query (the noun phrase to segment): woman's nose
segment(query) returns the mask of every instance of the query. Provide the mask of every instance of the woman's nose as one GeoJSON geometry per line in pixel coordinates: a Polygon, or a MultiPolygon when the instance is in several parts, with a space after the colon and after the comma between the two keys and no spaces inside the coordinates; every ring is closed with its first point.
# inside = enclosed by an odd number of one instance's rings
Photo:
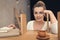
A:
{"type": "Polygon", "coordinates": [[[42,16],[42,14],[37,14],[37,16],[42,16]]]}
{"type": "Polygon", "coordinates": [[[37,16],[40,16],[38,13],[37,16]]]}
{"type": "Polygon", "coordinates": [[[36,15],[39,17],[40,17],[44,16],[41,14],[36,15]]]}

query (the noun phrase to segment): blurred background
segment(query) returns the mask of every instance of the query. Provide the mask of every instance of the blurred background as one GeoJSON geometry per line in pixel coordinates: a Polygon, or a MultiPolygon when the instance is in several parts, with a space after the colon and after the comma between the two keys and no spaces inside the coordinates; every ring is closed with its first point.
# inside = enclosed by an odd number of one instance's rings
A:
{"type": "MultiPolygon", "coordinates": [[[[16,20],[15,21],[14,9],[15,7],[18,11],[20,15],[21,11],[23,11],[23,14],[24,12],[27,16],[27,22],[31,20],[34,20],[33,12],[32,8],[33,9],[34,4],[38,1],[40,0],[38,0],[0,0],[0,27],[6,26],[10,24],[15,24],[16,20]]],[[[54,13],[57,19],[57,12],[60,11],[60,0],[41,0],[42,1],[46,4],[46,7],[48,10],[52,10],[54,13]]]]}
{"type": "MultiPolygon", "coordinates": [[[[52,10],[53,12],[57,19],[57,12],[60,11],[60,7],[59,3],[60,5],[60,0],[40,0],[43,1],[46,5],[46,7],[48,10],[52,10]]],[[[38,0],[30,0],[31,7],[30,5],[31,10],[31,20],[35,19],[34,18],[34,16],[32,14],[33,14],[33,10],[32,9],[34,5],[37,1],[40,1],[38,0]]]]}

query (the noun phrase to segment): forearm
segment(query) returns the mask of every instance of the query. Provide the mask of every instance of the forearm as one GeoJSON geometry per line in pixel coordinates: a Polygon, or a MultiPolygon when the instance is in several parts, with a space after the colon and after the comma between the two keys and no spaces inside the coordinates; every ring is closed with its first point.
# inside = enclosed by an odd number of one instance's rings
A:
{"type": "Polygon", "coordinates": [[[51,25],[50,29],[51,27],[51,32],[55,34],[58,34],[58,23],[51,24],[51,25]]]}
{"type": "Polygon", "coordinates": [[[56,23],[57,21],[57,20],[54,14],[52,13],[54,12],[50,12],[50,22],[52,23],[56,23]]]}
{"type": "Polygon", "coordinates": [[[51,27],[51,32],[57,34],[58,32],[58,23],[56,18],[52,11],[50,11],[49,15],[50,13],[50,17],[51,27]]]}

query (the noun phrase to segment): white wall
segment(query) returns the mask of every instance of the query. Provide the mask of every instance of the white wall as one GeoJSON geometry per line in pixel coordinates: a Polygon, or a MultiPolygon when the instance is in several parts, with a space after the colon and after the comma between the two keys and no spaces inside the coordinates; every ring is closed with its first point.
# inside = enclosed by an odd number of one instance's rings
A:
{"type": "Polygon", "coordinates": [[[29,22],[30,18],[30,12],[28,7],[27,9],[27,5],[28,5],[26,1],[26,0],[21,1],[23,0],[19,0],[19,4],[17,6],[16,4],[16,0],[0,0],[0,27],[6,26],[12,23],[14,23],[15,19],[14,18],[14,12],[13,8],[16,7],[19,11],[20,9],[20,7],[23,6],[24,13],[28,14],[27,15],[27,19],[29,22]],[[22,5],[22,3],[23,3],[23,4],[22,5]]]}
{"type": "Polygon", "coordinates": [[[12,23],[14,23],[14,19],[13,8],[15,5],[14,6],[15,2],[14,0],[0,0],[0,27],[8,25],[12,23]]]}

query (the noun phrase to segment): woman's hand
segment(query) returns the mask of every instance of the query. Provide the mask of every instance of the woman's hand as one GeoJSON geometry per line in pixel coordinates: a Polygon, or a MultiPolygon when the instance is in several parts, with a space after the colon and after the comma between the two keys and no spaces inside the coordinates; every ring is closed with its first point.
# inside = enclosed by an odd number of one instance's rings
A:
{"type": "Polygon", "coordinates": [[[13,28],[13,29],[17,27],[13,24],[8,25],[9,28],[13,28]]]}
{"type": "Polygon", "coordinates": [[[51,23],[56,23],[57,22],[57,18],[56,20],[54,13],[50,10],[44,10],[45,15],[46,13],[45,17],[48,13],[50,15],[50,19],[51,23]]]}
{"type": "Polygon", "coordinates": [[[46,14],[49,14],[50,15],[54,13],[50,10],[44,10],[45,15],[46,14]]]}

